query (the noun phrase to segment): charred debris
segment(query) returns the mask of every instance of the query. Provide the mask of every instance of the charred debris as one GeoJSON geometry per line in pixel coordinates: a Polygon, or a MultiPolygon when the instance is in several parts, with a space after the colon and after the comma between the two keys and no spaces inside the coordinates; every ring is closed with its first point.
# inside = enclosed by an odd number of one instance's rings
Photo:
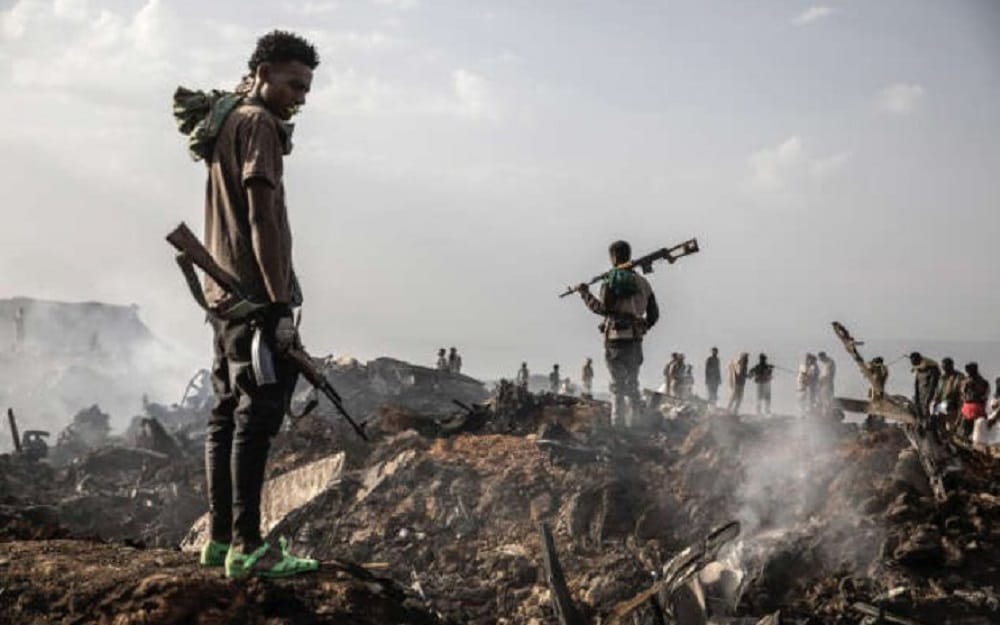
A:
{"type": "MultiPolygon", "coordinates": [[[[992,448],[975,446],[923,422],[904,398],[843,399],[839,406],[886,418],[872,426],[836,418],[733,417],[695,398],[680,401],[648,392],[644,426],[626,431],[612,429],[604,401],[529,391],[502,380],[491,391],[470,377],[384,358],[363,364],[353,360],[320,361],[352,413],[368,419],[372,442],[358,441],[325,401],[304,388],[294,404],[319,403],[309,415],[289,421],[274,442],[262,507],[265,529],[325,563],[318,574],[288,581],[236,583],[197,567],[193,552],[205,535],[203,440],[210,388],[204,375],[195,376],[178,405],[147,404],[123,436],[109,435],[108,416],[95,406],[81,412],[58,434],[18,432],[18,451],[0,457],[0,611],[19,622],[212,623],[236,622],[309,623],[756,624],[987,624],[1000,622],[1000,459],[992,448]]],[[[853,357],[860,346],[842,326],[837,332],[853,357]]]]}

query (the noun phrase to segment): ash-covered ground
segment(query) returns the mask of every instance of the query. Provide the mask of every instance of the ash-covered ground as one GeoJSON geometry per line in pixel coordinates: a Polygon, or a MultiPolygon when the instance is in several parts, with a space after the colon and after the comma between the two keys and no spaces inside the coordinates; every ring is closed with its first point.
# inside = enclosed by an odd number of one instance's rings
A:
{"type": "MultiPolygon", "coordinates": [[[[24,453],[0,456],[0,613],[15,623],[759,623],[903,623],[983,625],[1000,622],[1000,596],[996,590],[1000,553],[1000,461],[988,450],[945,437],[942,444],[951,455],[944,498],[935,497],[920,456],[900,425],[869,428],[834,418],[734,417],[693,398],[683,401],[653,395],[642,427],[625,432],[610,429],[607,403],[587,399],[527,392],[505,383],[491,391],[466,376],[381,359],[325,363],[328,375],[353,413],[369,420],[374,440],[365,444],[322,402],[314,413],[286,425],[273,446],[263,504],[264,523],[272,538],[285,535],[297,549],[325,561],[321,573],[288,581],[229,582],[220,571],[198,569],[193,551],[204,538],[203,432],[206,404],[196,398],[174,408],[151,404],[123,437],[94,433],[100,409],[81,412],[46,460],[29,460],[24,453]],[[548,528],[564,586],[544,555],[543,528],[548,528]]],[[[310,398],[303,388],[297,407],[310,398]]]]}

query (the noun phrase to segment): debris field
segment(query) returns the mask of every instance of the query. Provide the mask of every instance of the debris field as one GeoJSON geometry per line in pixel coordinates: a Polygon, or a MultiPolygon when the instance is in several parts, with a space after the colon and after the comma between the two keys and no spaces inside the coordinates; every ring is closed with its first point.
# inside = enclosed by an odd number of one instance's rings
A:
{"type": "Polygon", "coordinates": [[[218,570],[198,569],[194,552],[205,538],[201,416],[140,422],[132,437],[110,438],[56,466],[11,455],[0,457],[0,613],[23,623],[566,623],[768,623],[839,624],[876,622],[979,625],[1000,622],[1000,460],[987,451],[944,437],[938,441],[960,468],[932,480],[911,432],[892,422],[871,427],[835,419],[733,417],[694,398],[683,402],[652,395],[643,427],[627,431],[610,429],[608,404],[594,400],[528,392],[503,381],[490,393],[471,378],[381,358],[373,363],[327,362],[327,372],[354,414],[368,419],[373,441],[364,444],[321,402],[313,413],[290,421],[274,441],[262,510],[269,537],[286,536],[296,549],[324,561],[322,572],[294,580],[230,582],[218,570]],[[943,484],[944,498],[938,496],[931,482],[943,484]]]}

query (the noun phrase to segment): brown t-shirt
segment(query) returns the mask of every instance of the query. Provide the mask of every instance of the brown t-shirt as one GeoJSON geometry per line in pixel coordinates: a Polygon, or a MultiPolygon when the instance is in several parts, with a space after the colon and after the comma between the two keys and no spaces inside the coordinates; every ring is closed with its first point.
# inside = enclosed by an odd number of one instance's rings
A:
{"type": "MultiPolygon", "coordinates": [[[[220,130],[212,156],[208,163],[205,215],[205,245],[217,263],[236,277],[250,299],[261,302],[275,301],[295,305],[301,304],[301,297],[292,265],[292,238],[287,216],[283,183],[283,157],[288,138],[281,121],[259,103],[248,101],[235,108],[220,130]],[[274,257],[278,275],[272,284],[273,296],[268,292],[260,262],[253,248],[252,228],[249,216],[249,202],[246,184],[253,179],[264,181],[273,188],[273,222],[279,244],[276,249],[261,251],[274,257]]],[[[205,277],[204,294],[211,307],[224,307],[232,297],[210,277],[205,277]]]]}

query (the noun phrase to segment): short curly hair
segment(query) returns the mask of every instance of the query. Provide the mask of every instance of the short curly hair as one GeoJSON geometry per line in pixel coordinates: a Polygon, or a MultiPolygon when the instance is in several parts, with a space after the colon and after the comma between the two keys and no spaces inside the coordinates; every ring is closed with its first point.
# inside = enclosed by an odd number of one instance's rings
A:
{"type": "Polygon", "coordinates": [[[287,31],[275,30],[264,35],[257,40],[256,47],[248,62],[250,72],[255,72],[260,64],[265,62],[278,63],[297,61],[307,66],[311,69],[315,69],[319,63],[319,56],[314,46],[306,40],[298,35],[287,31]]]}
{"type": "Polygon", "coordinates": [[[631,246],[625,241],[619,240],[610,244],[609,249],[609,253],[616,263],[624,263],[631,259],[631,246]]]}

